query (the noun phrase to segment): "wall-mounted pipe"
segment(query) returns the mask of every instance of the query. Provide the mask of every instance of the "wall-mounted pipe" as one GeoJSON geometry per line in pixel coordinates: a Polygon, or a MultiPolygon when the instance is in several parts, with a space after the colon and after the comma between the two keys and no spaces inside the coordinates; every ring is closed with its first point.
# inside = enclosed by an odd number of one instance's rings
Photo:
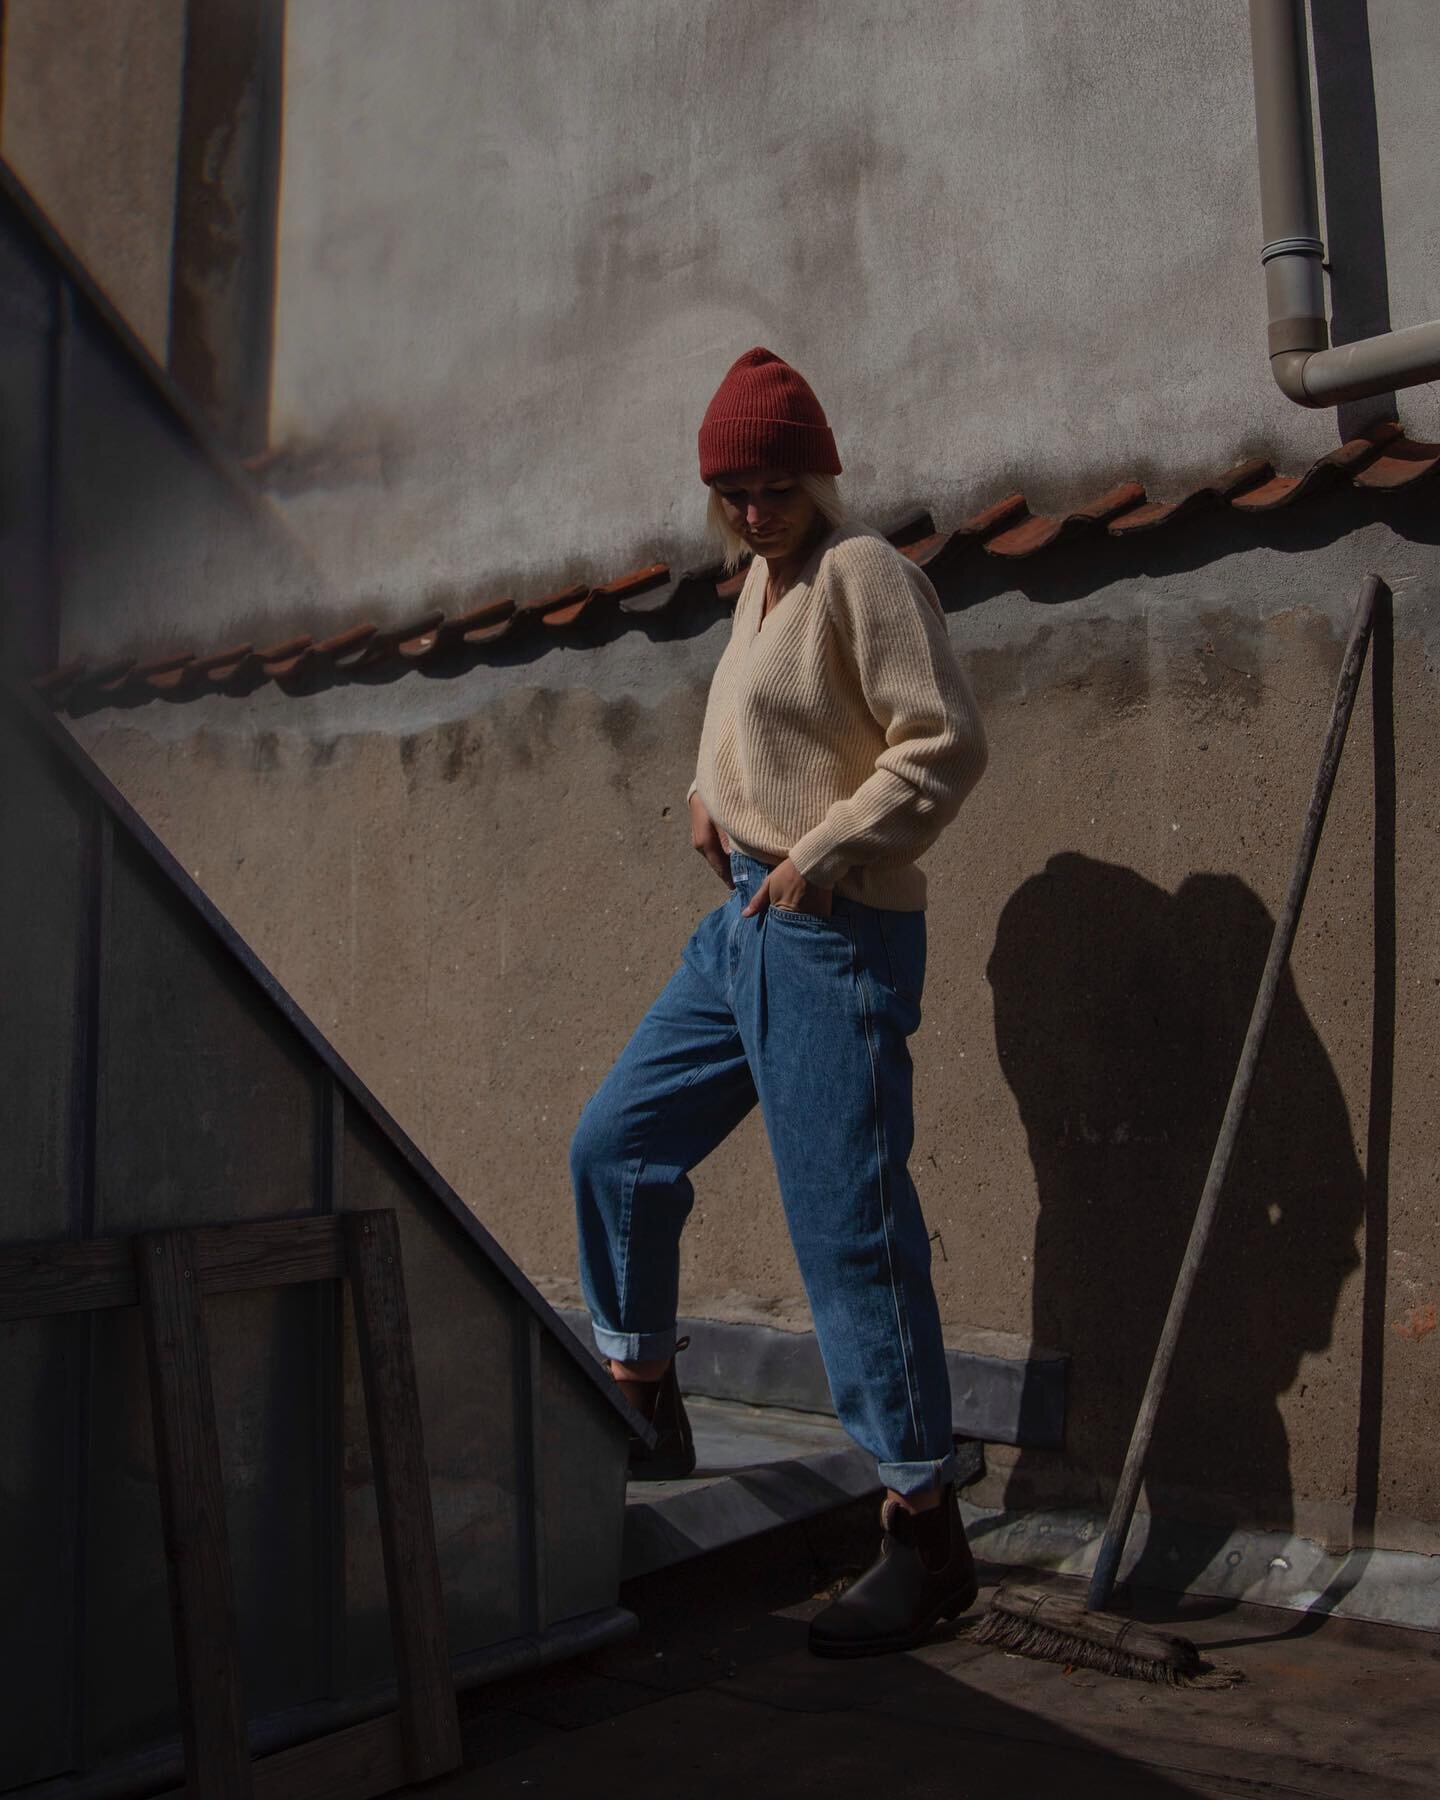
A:
{"type": "Polygon", "coordinates": [[[1325,407],[1440,378],[1440,322],[1433,322],[1331,348],[1328,341],[1309,90],[1309,68],[1302,0],[1250,0],[1250,15],[1268,319],[1268,350],[1275,381],[1289,398],[1308,407],[1325,407]]]}

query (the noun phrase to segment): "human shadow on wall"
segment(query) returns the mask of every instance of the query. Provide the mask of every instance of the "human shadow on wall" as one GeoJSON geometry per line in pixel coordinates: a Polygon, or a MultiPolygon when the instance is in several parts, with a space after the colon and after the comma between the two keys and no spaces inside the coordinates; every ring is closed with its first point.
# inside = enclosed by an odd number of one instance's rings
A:
{"type": "MultiPolygon", "coordinates": [[[[989,965],[999,1062],[1020,1106],[1041,1202],[1034,1245],[1033,1337],[1070,1354],[1066,1453],[1022,1453],[1007,1483],[1007,1511],[1079,1500],[1106,1506],[1124,1454],[1208,1166],[1274,925],[1263,903],[1238,876],[1191,875],[1173,895],[1127,868],[1065,852],[1024,883],[1004,907],[989,965]]],[[[1287,970],[1281,986],[1221,1211],[1196,1288],[1146,1469],[1150,1505],[1166,1516],[1216,1528],[1195,1533],[1195,1567],[1136,1568],[1140,1584],[1183,1587],[1235,1522],[1286,1530],[1293,1522],[1289,1443],[1277,1401],[1300,1378],[1303,1357],[1327,1348],[1341,1285],[1359,1262],[1354,1240],[1364,1212],[1364,1187],[1339,1083],[1287,970]]]]}

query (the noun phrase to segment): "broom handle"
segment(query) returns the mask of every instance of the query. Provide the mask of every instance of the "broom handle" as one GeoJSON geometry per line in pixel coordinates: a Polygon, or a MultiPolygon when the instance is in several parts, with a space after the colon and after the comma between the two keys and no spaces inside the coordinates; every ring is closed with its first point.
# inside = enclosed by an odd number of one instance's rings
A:
{"type": "Polygon", "coordinates": [[[1370,637],[1380,579],[1372,574],[1364,577],[1339,677],[1329,727],[1289,888],[1279,914],[1223,1120],[1114,1498],[1088,1591],[1087,1606],[1092,1611],[1103,1611],[1110,1599],[1136,1502],[1144,1463],[1185,1316],[1240,1131],[1281,978],[1285,970],[1314,863],[1370,637]]]}

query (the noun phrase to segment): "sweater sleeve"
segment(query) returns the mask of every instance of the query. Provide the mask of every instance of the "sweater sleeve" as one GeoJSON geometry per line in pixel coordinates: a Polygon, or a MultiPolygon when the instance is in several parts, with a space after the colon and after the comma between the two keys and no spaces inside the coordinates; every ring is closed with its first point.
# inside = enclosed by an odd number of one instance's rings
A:
{"type": "Polygon", "coordinates": [[[885,740],[872,772],[851,795],[832,804],[824,819],[793,846],[789,856],[806,880],[830,888],[852,867],[885,860],[910,861],[924,853],[954,817],[985,769],[988,748],[974,694],[950,643],[942,613],[924,576],[881,539],[859,538],[846,545],[832,572],[831,591],[840,642],[853,665],[864,699],[885,740]]]}

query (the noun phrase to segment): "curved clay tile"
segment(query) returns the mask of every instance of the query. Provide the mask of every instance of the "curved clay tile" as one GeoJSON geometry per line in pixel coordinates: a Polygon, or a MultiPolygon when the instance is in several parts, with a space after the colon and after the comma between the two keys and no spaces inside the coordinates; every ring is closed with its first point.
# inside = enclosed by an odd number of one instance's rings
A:
{"type": "Polygon", "coordinates": [[[1062,537],[1104,525],[1121,513],[1128,512],[1144,502],[1146,493],[1140,483],[1129,481],[1118,485],[1090,503],[1062,516],[1027,517],[1025,521],[984,539],[983,547],[988,554],[1017,558],[1026,557],[1048,547],[1062,537]]]}
{"type": "Polygon", "coordinates": [[[1431,475],[1440,464],[1440,444],[1417,442],[1401,436],[1390,440],[1379,456],[1354,478],[1354,486],[1362,490],[1389,493],[1407,488],[1431,475]]]}
{"type": "Polygon", "coordinates": [[[1193,490],[1176,500],[1148,502],[1113,519],[1106,528],[1111,536],[1123,536],[1150,531],[1206,508],[1223,503],[1271,478],[1274,474],[1273,465],[1265,458],[1253,457],[1236,464],[1213,481],[1193,490]]]}
{"type": "Polygon", "coordinates": [[[98,684],[101,692],[121,692],[126,688],[144,683],[149,686],[155,677],[180,669],[194,659],[191,652],[177,652],[167,656],[135,663],[128,670],[109,681],[98,684]]]}
{"type": "Polygon", "coordinates": [[[296,654],[265,665],[266,674],[279,681],[294,680],[323,671],[364,646],[377,630],[375,624],[366,622],[322,640],[309,642],[296,654]]]}
{"type": "MultiPolygon", "coordinates": [[[[562,630],[608,602],[635,616],[667,610],[684,595],[702,592],[733,600],[745,580],[745,567],[729,577],[714,563],[675,575],[659,561],[594,586],[579,584],[519,602],[507,596],[449,616],[435,608],[394,627],[362,623],[318,641],[303,633],[259,651],[245,643],[198,655],[187,651],[141,662],[121,657],[91,668],[78,658],[32,680],[32,685],[59,707],[78,697],[111,698],[133,687],[173,696],[201,685],[238,690],[267,677],[287,687],[323,670],[350,672],[392,659],[413,663],[449,650],[485,647],[534,622],[562,630]]],[[[1032,516],[1023,492],[1008,494],[947,531],[936,531],[929,511],[916,510],[884,535],[918,566],[933,570],[980,547],[997,557],[1027,558],[1072,535],[1102,528],[1117,538],[1159,529],[1206,507],[1227,504],[1242,512],[1261,514],[1343,482],[1382,495],[1407,491],[1440,470],[1440,445],[1409,441],[1394,422],[1376,425],[1316,460],[1298,476],[1278,476],[1265,458],[1249,458],[1173,501],[1149,503],[1139,482],[1123,482],[1087,505],[1060,516],[1032,516]]]]}
{"type": "Polygon", "coordinates": [[[514,599],[507,596],[473,610],[455,621],[461,640],[468,645],[477,646],[504,636],[510,631],[517,608],[514,599]]]}
{"type": "Polygon", "coordinates": [[[423,614],[401,624],[376,630],[358,652],[338,665],[350,669],[358,669],[372,666],[396,656],[404,643],[418,641],[433,633],[446,617],[441,610],[432,608],[423,614]]]}
{"type": "Polygon", "coordinates": [[[1243,512],[1266,512],[1292,503],[1296,499],[1333,487],[1359,471],[1375,458],[1381,447],[1399,435],[1399,425],[1392,423],[1375,426],[1317,459],[1297,477],[1278,476],[1234,497],[1229,504],[1243,512]]]}
{"type": "Polygon", "coordinates": [[[621,612],[634,615],[647,615],[666,611],[682,599],[702,595],[712,599],[724,574],[723,564],[712,562],[670,576],[664,583],[621,597],[618,603],[621,612]]]}
{"type": "Polygon", "coordinates": [[[515,623],[538,617],[542,618],[548,613],[562,607],[568,607],[587,598],[591,590],[586,584],[573,584],[566,588],[518,602],[515,609],[515,623]]]}

